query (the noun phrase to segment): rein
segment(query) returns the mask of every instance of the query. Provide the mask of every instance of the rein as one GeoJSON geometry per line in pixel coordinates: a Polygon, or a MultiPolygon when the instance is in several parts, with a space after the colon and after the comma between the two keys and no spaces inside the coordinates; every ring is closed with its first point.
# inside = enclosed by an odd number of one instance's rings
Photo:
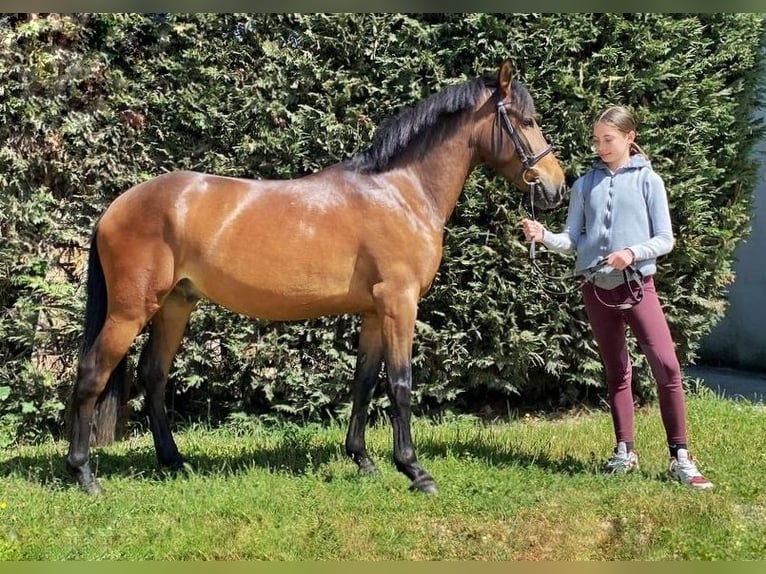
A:
{"type": "MultiPolygon", "coordinates": [[[[508,114],[505,103],[500,97],[499,93],[496,89],[493,93],[493,97],[498,113],[498,122],[514,144],[515,150],[523,166],[522,180],[528,185],[532,219],[536,221],[534,202],[536,187],[540,184],[539,175],[534,168],[539,161],[553,151],[553,147],[549,144],[537,154],[533,153],[514,127],[508,114]],[[530,173],[532,177],[527,178],[530,173]]],[[[554,277],[546,274],[536,261],[536,249],[535,242],[531,242],[529,254],[534,269],[540,275],[552,280],[566,280],[572,277],[554,277]]],[[[540,282],[541,288],[550,293],[554,293],[546,288],[544,284],[540,282]]]]}
{"type": "MultiPolygon", "coordinates": [[[[643,274],[636,268],[633,265],[629,265],[622,270],[623,282],[630,296],[631,301],[623,303],[613,304],[607,303],[598,295],[598,291],[595,288],[593,292],[598,301],[606,307],[619,310],[627,310],[642,302],[644,295],[643,274]],[[631,282],[637,283],[638,289],[634,290],[631,282]]],[[[593,276],[596,271],[606,265],[606,259],[602,258],[596,265],[586,270],[587,275],[583,278],[586,281],[593,276]]]]}
{"type": "MultiPolygon", "coordinates": [[[[529,254],[532,266],[537,275],[538,283],[545,292],[551,294],[563,294],[567,295],[578,289],[587,282],[602,268],[608,264],[606,258],[602,258],[593,266],[585,270],[581,275],[557,276],[551,276],[542,269],[536,258],[536,241],[530,242],[529,254]],[[566,281],[581,278],[576,284],[563,291],[553,291],[547,288],[540,277],[556,281],[566,281]]],[[[630,296],[631,302],[612,304],[606,302],[599,296],[598,291],[594,288],[594,295],[599,302],[606,307],[619,310],[627,310],[640,303],[644,297],[643,274],[631,264],[622,270],[623,282],[630,296]],[[633,281],[639,286],[635,291],[632,285],[633,281]]],[[[536,221],[534,202],[534,189],[538,182],[534,181],[528,184],[530,188],[530,202],[531,220],[536,221]]]]}
{"type": "MultiPolygon", "coordinates": [[[[546,273],[540,266],[536,259],[536,253],[535,246],[536,242],[532,241],[530,245],[529,256],[539,285],[546,293],[558,295],[562,294],[567,295],[582,287],[585,283],[590,281],[599,270],[607,265],[607,261],[605,257],[599,260],[595,265],[584,270],[580,275],[552,276],[546,273]],[[541,278],[557,281],[566,281],[580,278],[574,285],[564,290],[552,290],[547,288],[541,278]]],[[[634,265],[629,265],[622,270],[623,284],[629,294],[631,301],[623,303],[614,304],[608,303],[601,298],[595,288],[593,292],[597,300],[606,307],[618,310],[627,310],[642,302],[644,295],[643,274],[634,265]],[[637,283],[638,288],[634,289],[632,283],[637,283]]],[[[532,202],[532,219],[535,220],[534,207],[532,202]]]]}
{"type": "MultiPolygon", "coordinates": [[[[562,294],[567,295],[578,289],[586,279],[562,291],[549,289],[541,278],[556,281],[568,281],[577,277],[573,275],[568,275],[552,276],[544,271],[536,259],[536,241],[531,241],[529,249],[529,255],[534,274],[540,287],[547,293],[557,295],[562,294]]],[[[535,211],[534,200],[535,188],[538,182],[534,181],[529,184],[530,213],[532,221],[537,221],[535,211]]]]}

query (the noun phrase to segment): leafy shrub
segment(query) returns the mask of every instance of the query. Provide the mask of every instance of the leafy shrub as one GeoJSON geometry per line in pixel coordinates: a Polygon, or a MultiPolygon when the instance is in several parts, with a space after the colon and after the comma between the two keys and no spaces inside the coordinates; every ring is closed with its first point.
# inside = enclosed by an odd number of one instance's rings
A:
{"type": "MultiPolygon", "coordinates": [[[[682,363],[693,359],[698,343],[724,311],[723,290],[731,280],[734,244],[745,234],[756,169],[749,153],[763,129],[752,117],[760,98],[763,22],[758,14],[421,14],[193,14],[139,14],[9,15],[0,16],[0,202],[0,354],[0,442],[59,432],[62,408],[73,381],[83,305],[82,263],[94,222],[111,200],[134,184],[169,170],[189,169],[241,177],[290,178],[307,174],[347,158],[368,146],[377,124],[447,85],[491,71],[509,55],[534,98],[570,182],[591,163],[591,117],[607,103],[620,102],[633,107],[640,125],[639,140],[667,184],[678,244],[661,263],[658,279],[682,363]]],[[[601,365],[586,324],[578,294],[568,284],[543,281],[532,271],[517,225],[528,210],[524,195],[483,167],[473,173],[446,231],[443,266],[421,306],[414,352],[415,399],[421,407],[459,406],[477,410],[491,393],[514,400],[567,404],[603,392],[601,365]]],[[[345,412],[353,370],[358,319],[345,317],[277,325],[243,318],[212,305],[201,305],[194,315],[171,377],[171,408],[178,418],[216,421],[238,412],[279,414],[299,420],[317,420],[345,412]]],[[[564,275],[572,261],[542,252],[541,261],[550,275],[564,275]]],[[[646,366],[638,359],[637,391],[644,400],[654,396],[646,366]]],[[[553,229],[562,226],[565,209],[539,215],[553,229]]]]}

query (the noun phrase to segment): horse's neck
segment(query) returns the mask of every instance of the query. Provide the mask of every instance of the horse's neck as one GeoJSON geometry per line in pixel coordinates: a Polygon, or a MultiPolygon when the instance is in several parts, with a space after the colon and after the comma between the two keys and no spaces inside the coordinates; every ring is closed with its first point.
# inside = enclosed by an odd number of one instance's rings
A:
{"type": "Polygon", "coordinates": [[[454,209],[469,175],[473,168],[468,136],[469,130],[466,128],[457,132],[431,149],[423,159],[417,169],[418,177],[425,192],[434,209],[446,223],[454,209]]]}

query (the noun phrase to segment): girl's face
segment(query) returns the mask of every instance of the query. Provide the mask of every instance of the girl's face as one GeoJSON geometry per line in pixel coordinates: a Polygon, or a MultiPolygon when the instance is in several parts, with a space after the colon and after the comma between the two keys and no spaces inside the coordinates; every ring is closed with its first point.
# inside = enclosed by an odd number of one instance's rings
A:
{"type": "Polygon", "coordinates": [[[599,122],[594,125],[593,132],[593,143],[595,150],[604,163],[613,171],[614,171],[629,161],[631,145],[635,138],[635,132],[631,131],[627,133],[623,133],[615,127],[611,125],[599,122]]]}

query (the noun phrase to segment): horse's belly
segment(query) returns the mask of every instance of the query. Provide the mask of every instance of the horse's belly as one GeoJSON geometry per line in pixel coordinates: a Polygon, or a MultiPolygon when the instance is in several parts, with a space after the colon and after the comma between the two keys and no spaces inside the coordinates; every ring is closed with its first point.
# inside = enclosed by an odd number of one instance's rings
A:
{"type": "Polygon", "coordinates": [[[270,320],[294,320],[315,318],[319,316],[360,312],[373,308],[371,288],[354,275],[353,264],[349,270],[332,272],[318,267],[300,268],[283,261],[275,262],[254,265],[248,268],[232,264],[225,268],[200,269],[197,273],[190,273],[189,278],[204,297],[233,311],[252,317],[270,320]]]}

